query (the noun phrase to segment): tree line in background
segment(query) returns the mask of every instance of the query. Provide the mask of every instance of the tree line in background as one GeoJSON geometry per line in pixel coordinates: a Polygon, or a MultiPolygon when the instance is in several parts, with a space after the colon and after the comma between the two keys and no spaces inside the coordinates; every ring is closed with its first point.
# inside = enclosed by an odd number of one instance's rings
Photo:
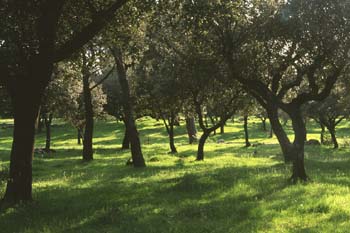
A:
{"type": "Polygon", "coordinates": [[[244,118],[245,146],[250,146],[248,131],[248,117],[254,115],[262,120],[262,128],[266,130],[266,119],[270,120],[272,132],[276,135],[286,162],[292,162],[292,182],[308,180],[304,165],[304,147],[306,139],[306,116],[319,123],[323,133],[328,130],[335,148],[337,148],[336,127],[349,114],[349,76],[350,20],[350,5],[347,0],[275,1],[247,0],[199,1],[190,0],[162,1],[113,0],[105,1],[94,0],[84,1],[59,0],[19,1],[1,0],[0,49],[1,117],[14,117],[14,129],[9,178],[3,202],[12,204],[32,199],[32,160],[35,132],[45,125],[47,137],[45,151],[50,153],[50,126],[54,117],[66,118],[77,130],[77,141],[83,144],[83,159],[90,162],[93,158],[93,141],[94,119],[103,117],[107,113],[125,124],[125,132],[122,149],[131,149],[131,163],[136,167],[146,167],[135,121],[138,117],[151,116],[162,121],[169,138],[169,144],[172,154],[177,152],[174,140],[174,128],[178,123],[180,115],[185,118],[190,144],[197,136],[196,120],[201,131],[198,141],[197,160],[204,160],[204,146],[207,138],[218,130],[223,134],[226,121],[239,114],[244,118]],[[295,140],[291,142],[282,126],[290,118],[295,140]]]}

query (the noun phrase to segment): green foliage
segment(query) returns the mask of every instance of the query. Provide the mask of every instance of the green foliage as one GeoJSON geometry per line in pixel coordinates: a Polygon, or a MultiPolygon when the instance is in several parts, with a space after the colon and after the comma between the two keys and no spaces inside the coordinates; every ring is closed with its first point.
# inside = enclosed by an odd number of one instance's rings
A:
{"type": "MultiPolygon", "coordinates": [[[[35,202],[8,209],[0,213],[0,224],[3,232],[133,232],[180,232],[329,232],[335,229],[339,232],[347,232],[349,228],[349,208],[348,181],[350,176],[349,168],[348,147],[336,151],[324,146],[306,148],[306,161],[309,174],[313,181],[308,184],[289,185],[286,181],[289,176],[289,166],[284,165],[276,139],[267,139],[265,133],[260,130],[259,120],[251,120],[250,129],[252,143],[264,143],[257,147],[243,148],[243,134],[240,122],[226,125],[226,134],[211,137],[207,144],[207,154],[205,162],[194,162],[196,149],[196,145],[187,145],[187,138],[184,127],[176,128],[179,154],[175,156],[167,154],[167,137],[162,126],[155,126],[157,122],[146,117],[138,121],[145,158],[149,163],[146,169],[138,170],[125,166],[125,162],[129,157],[129,152],[117,150],[123,136],[123,125],[114,121],[97,122],[95,144],[96,153],[95,160],[88,164],[80,162],[80,148],[75,142],[75,130],[60,121],[55,121],[53,127],[54,149],[58,150],[52,158],[34,158],[34,194],[35,202]],[[224,144],[216,144],[218,138],[226,139],[224,144]]],[[[7,168],[11,136],[11,127],[0,136],[0,165],[7,168]]],[[[312,121],[309,125],[309,138],[318,138],[319,130],[312,121]]],[[[348,121],[339,127],[339,136],[343,137],[347,135],[348,121]]],[[[43,135],[38,135],[37,144],[45,143],[43,135]]],[[[0,193],[4,193],[5,183],[1,183],[0,193]]],[[[286,125],[286,131],[292,133],[291,126],[286,125]]],[[[0,123],[12,124],[7,120],[0,123]]]]}

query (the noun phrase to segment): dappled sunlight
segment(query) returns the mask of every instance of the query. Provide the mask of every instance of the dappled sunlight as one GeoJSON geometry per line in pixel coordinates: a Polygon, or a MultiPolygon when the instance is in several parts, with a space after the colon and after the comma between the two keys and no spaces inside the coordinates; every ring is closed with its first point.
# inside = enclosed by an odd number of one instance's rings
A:
{"type": "MultiPolygon", "coordinates": [[[[349,228],[350,202],[350,169],[349,149],[341,148],[337,150],[324,146],[306,146],[306,168],[311,180],[307,185],[302,184],[292,185],[287,181],[290,175],[290,165],[284,164],[280,149],[275,138],[266,138],[266,133],[259,130],[259,123],[251,124],[252,137],[251,141],[254,147],[245,148],[240,121],[226,126],[224,135],[211,136],[205,146],[205,161],[195,161],[197,144],[189,145],[183,123],[176,131],[175,141],[179,154],[169,154],[168,139],[162,125],[155,126],[156,121],[148,119],[139,121],[143,152],[148,168],[138,169],[124,165],[130,156],[130,150],[120,150],[123,133],[123,125],[115,122],[98,122],[96,126],[95,151],[94,160],[88,164],[81,161],[82,146],[76,144],[75,130],[68,126],[58,124],[57,128],[53,127],[53,132],[57,130],[52,147],[57,151],[50,155],[36,156],[33,162],[35,211],[29,206],[10,209],[0,215],[0,224],[7,226],[15,222],[18,217],[23,216],[27,226],[12,224],[17,232],[71,232],[172,232],[209,232],[209,229],[215,229],[219,232],[290,232],[294,229],[309,231],[316,229],[326,232],[338,223],[341,229],[349,228]],[[223,139],[225,143],[218,143],[218,139],[223,139]],[[115,131],[110,131],[110,127],[115,127],[115,131]]],[[[11,144],[11,133],[7,132],[0,140],[0,165],[8,166],[9,148],[11,144]]],[[[37,146],[44,142],[44,134],[38,134],[37,146]]],[[[5,185],[3,181],[0,188],[0,194],[4,193],[5,185]]],[[[307,137],[317,139],[318,133],[312,133],[307,137]]]]}

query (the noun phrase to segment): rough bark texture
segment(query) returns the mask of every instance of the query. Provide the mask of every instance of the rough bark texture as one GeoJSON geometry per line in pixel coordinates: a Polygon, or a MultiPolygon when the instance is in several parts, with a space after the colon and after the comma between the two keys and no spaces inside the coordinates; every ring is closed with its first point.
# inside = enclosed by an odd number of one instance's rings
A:
{"type": "Polygon", "coordinates": [[[140,141],[133,114],[133,109],[131,100],[130,96],[130,92],[129,85],[126,74],[126,69],[123,60],[121,51],[117,48],[113,48],[112,51],[115,61],[117,69],[118,76],[118,80],[120,84],[122,93],[122,101],[125,119],[126,124],[128,132],[129,140],[130,140],[131,148],[132,159],[134,167],[145,167],[146,165],[142,153],[140,141]]]}
{"type": "Polygon", "coordinates": [[[83,74],[83,94],[84,104],[85,126],[84,132],[83,147],[83,160],[85,161],[89,161],[93,160],[93,130],[94,126],[92,98],[90,88],[89,75],[90,74],[87,73],[83,74]]]}
{"type": "Polygon", "coordinates": [[[249,141],[248,126],[248,117],[246,114],[244,117],[244,124],[245,140],[245,147],[250,147],[251,145],[251,143],[249,141]]]}

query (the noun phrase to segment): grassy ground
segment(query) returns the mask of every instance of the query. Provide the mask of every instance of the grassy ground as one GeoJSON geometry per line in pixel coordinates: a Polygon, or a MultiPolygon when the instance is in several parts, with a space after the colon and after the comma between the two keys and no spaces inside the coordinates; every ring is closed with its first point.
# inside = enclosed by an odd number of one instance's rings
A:
{"type": "MultiPolygon", "coordinates": [[[[205,162],[194,162],[197,145],[188,145],[186,135],[183,127],[176,128],[176,145],[179,152],[177,156],[168,154],[167,138],[163,126],[158,122],[148,119],[138,120],[144,155],[148,166],[145,170],[124,166],[130,151],[119,151],[123,132],[122,125],[113,121],[97,122],[94,144],[95,150],[95,161],[85,164],[81,160],[81,146],[76,145],[76,131],[57,120],[53,128],[53,149],[58,151],[51,157],[36,157],[33,162],[34,183],[33,188],[34,202],[4,211],[0,214],[0,232],[65,232],[78,232],[163,233],[248,232],[350,232],[350,156],[347,136],[350,125],[345,123],[337,130],[342,148],[334,150],[329,147],[307,146],[306,151],[306,165],[307,171],[312,180],[307,184],[290,185],[287,180],[290,175],[290,166],[283,163],[279,147],[275,138],[267,139],[267,133],[261,131],[261,126],[257,120],[250,124],[251,143],[263,143],[257,147],[243,148],[243,128],[241,122],[229,123],[225,130],[225,134],[211,137],[205,147],[205,162]],[[222,138],[226,142],[218,144],[217,140],[222,138]]],[[[0,170],[7,170],[12,128],[0,128],[0,170]]],[[[309,124],[309,138],[319,138],[319,130],[316,125],[309,124]]],[[[37,147],[44,146],[44,134],[37,137],[37,147]]],[[[5,192],[5,182],[0,180],[0,196],[5,192]]],[[[10,120],[2,120],[1,123],[11,124],[10,120]]]]}

